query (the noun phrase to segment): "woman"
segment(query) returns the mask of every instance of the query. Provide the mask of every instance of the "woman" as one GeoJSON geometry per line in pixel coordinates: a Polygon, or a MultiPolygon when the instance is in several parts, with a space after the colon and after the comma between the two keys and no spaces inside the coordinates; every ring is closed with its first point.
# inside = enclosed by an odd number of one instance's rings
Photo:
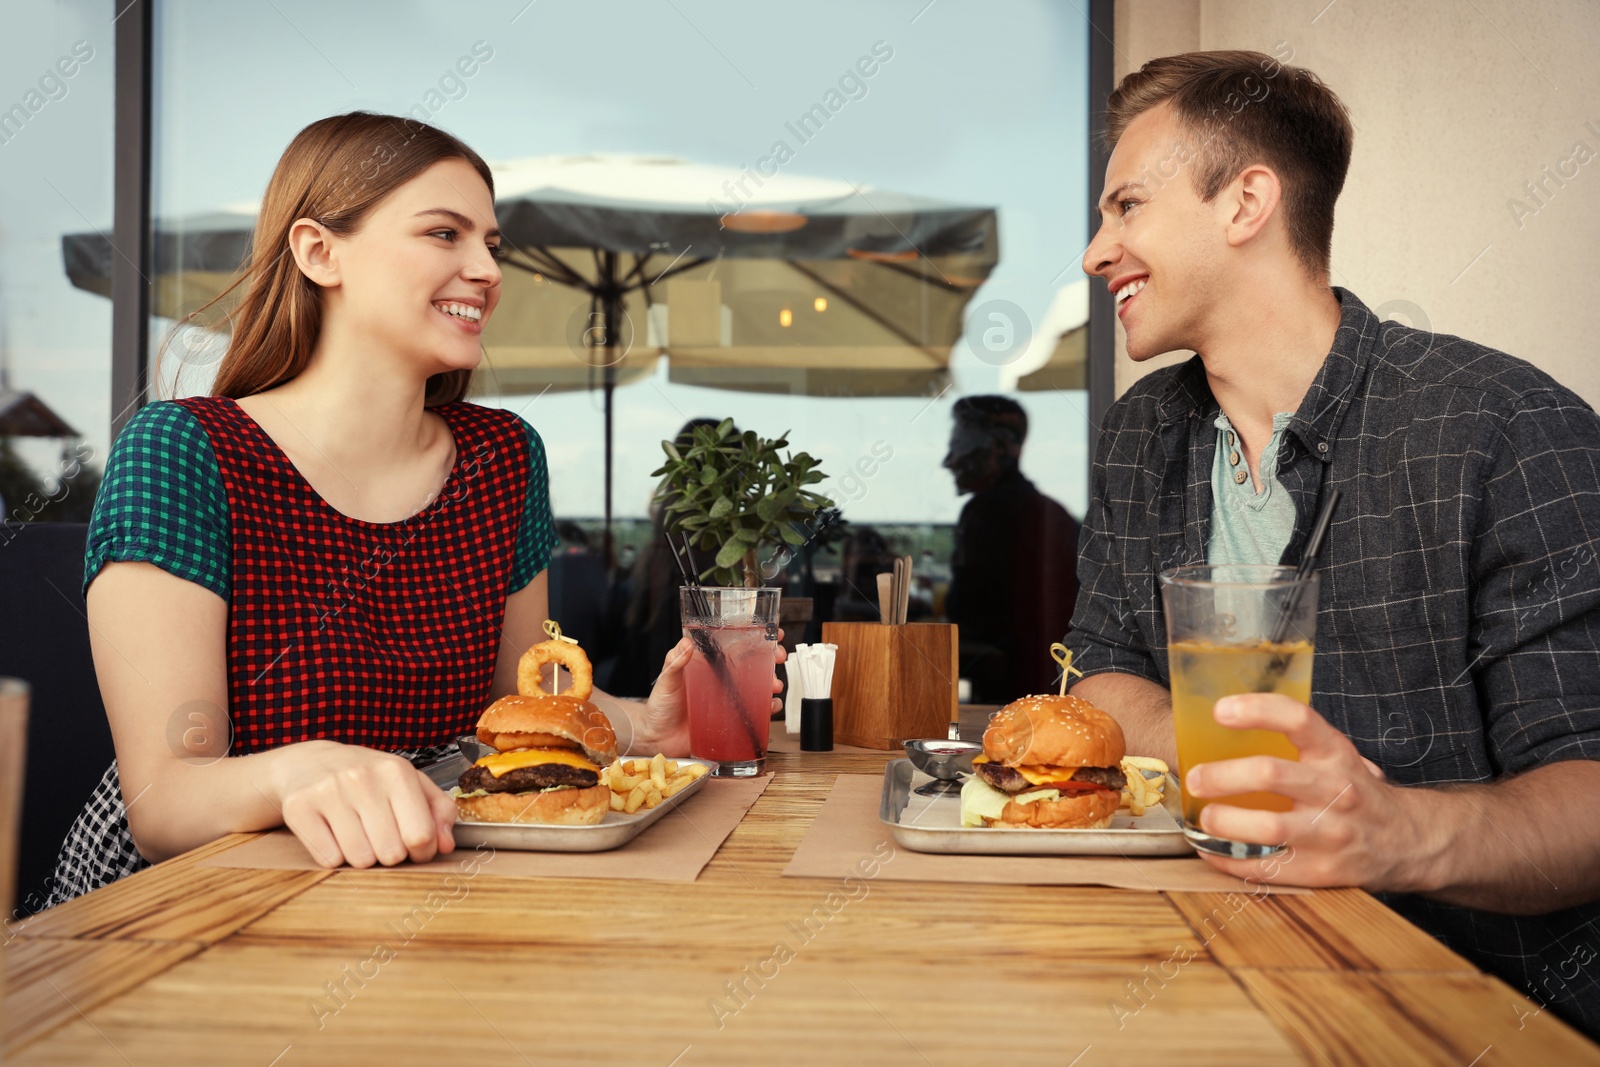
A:
{"type": "MultiPolygon", "coordinates": [[[[228,833],[288,826],[324,866],[424,861],[453,849],[454,802],[413,765],[443,753],[493,699],[515,691],[519,656],[540,639],[548,605],[546,566],[554,543],[543,442],[518,415],[461,402],[501,291],[491,172],[481,158],[457,138],[412,120],[358,112],[321,120],[300,131],[281,158],[264,197],[229,345],[210,396],[149,405],[131,420],[111,454],[91,525],[85,579],[92,650],[118,756],[64,844],[51,896],[54,904],[228,833]]],[[[686,639],[672,649],[647,703],[595,696],[631,752],[687,752],[682,670],[693,650],[686,639]]]]}

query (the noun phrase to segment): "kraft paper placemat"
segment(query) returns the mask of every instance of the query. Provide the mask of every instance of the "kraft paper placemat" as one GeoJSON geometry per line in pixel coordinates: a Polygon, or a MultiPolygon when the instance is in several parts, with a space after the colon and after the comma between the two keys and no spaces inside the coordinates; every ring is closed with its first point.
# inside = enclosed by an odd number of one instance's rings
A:
{"type": "Polygon", "coordinates": [[[878,819],[883,783],[882,776],[839,775],[831,793],[782,874],[786,876],[836,879],[853,872],[861,856],[877,854],[884,846],[892,850],[893,862],[883,864],[876,879],[935,882],[1052,885],[1100,885],[1144,891],[1196,892],[1307,893],[1308,889],[1261,884],[1252,885],[1216,870],[1197,857],[1152,858],[1031,856],[941,855],[915,852],[895,844],[889,831],[878,819]]]}
{"type": "MultiPolygon", "coordinates": [[[[770,783],[772,774],[750,779],[709,780],[697,793],[625,845],[607,852],[585,853],[531,852],[498,848],[483,872],[494,876],[530,878],[607,878],[692,882],[770,783]]],[[[239,845],[205,861],[200,865],[233,868],[294,870],[323,870],[290,830],[277,830],[239,845]]],[[[425,864],[403,863],[394,868],[375,867],[370,870],[452,868],[473,849],[458,847],[456,852],[425,864]]]]}

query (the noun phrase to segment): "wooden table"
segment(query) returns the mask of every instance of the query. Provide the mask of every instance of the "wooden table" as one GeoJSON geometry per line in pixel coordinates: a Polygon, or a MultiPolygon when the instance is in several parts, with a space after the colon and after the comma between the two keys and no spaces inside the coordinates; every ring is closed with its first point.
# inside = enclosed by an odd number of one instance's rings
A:
{"type": "Polygon", "coordinates": [[[289,872],[202,867],[196,861],[245,839],[231,836],[22,923],[7,950],[11,1058],[15,1064],[237,1064],[250,1066],[624,1062],[662,1067],[713,1063],[1137,1065],[1414,1064],[1468,1065],[1600,1062],[1599,1049],[1505,984],[1483,974],[1359,890],[1261,898],[1216,929],[1225,896],[1102,889],[874,882],[802,944],[794,931],[841,883],[779,876],[839,773],[882,773],[883,755],[774,754],[775,780],[695,883],[505,879],[484,873],[404,939],[396,926],[442,887],[439,873],[411,870],[289,872]],[[793,958],[773,957],[779,941],[793,945],[793,958]]]}

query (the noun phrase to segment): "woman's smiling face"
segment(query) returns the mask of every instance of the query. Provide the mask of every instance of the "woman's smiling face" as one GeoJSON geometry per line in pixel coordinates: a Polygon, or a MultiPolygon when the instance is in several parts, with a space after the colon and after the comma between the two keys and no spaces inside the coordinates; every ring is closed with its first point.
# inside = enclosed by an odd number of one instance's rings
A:
{"type": "Polygon", "coordinates": [[[488,186],[465,159],[454,158],[438,161],[385,197],[367,216],[356,234],[336,241],[339,278],[336,304],[354,336],[370,339],[427,375],[476,367],[481,359],[481,334],[499,300],[501,275],[498,259],[501,242],[488,186]]]}

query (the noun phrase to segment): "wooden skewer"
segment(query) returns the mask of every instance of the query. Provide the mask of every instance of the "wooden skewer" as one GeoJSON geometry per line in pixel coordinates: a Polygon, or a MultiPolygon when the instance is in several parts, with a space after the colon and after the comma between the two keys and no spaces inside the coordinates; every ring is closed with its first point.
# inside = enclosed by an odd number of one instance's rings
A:
{"type": "Polygon", "coordinates": [[[898,604],[899,621],[902,625],[908,623],[909,604],[912,582],[912,557],[908,555],[902,558],[902,578],[900,596],[898,604]]]}
{"type": "Polygon", "coordinates": [[[899,613],[900,591],[902,583],[901,564],[901,559],[897,556],[893,561],[892,566],[893,580],[891,594],[890,621],[892,625],[899,625],[899,613]]]}
{"type": "MultiPolygon", "coordinates": [[[[573,645],[579,644],[578,639],[562,634],[559,624],[551,619],[546,619],[543,624],[543,629],[549,639],[573,645]]],[[[559,695],[560,690],[561,668],[559,664],[551,664],[552,672],[551,689],[552,695],[559,695]]]]}

